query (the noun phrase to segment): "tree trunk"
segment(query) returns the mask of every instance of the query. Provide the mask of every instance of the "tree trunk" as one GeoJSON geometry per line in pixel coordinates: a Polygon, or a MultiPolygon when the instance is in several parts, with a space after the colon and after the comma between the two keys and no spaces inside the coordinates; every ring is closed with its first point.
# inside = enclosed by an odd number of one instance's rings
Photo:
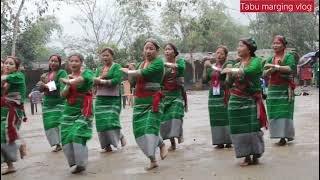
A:
{"type": "Polygon", "coordinates": [[[189,51],[190,55],[190,59],[192,67],[192,72],[193,74],[192,79],[192,83],[193,83],[197,82],[195,80],[196,75],[194,74],[196,73],[195,70],[195,66],[193,58],[193,49],[190,49],[189,51]]]}
{"type": "Polygon", "coordinates": [[[22,10],[22,8],[24,4],[25,0],[22,0],[18,10],[15,17],[14,25],[12,43],[12,48],[11,55],[14,56],[16,55],[16,48],[17,34],[19,27],[19,20],[20,14],[22,10]]]}

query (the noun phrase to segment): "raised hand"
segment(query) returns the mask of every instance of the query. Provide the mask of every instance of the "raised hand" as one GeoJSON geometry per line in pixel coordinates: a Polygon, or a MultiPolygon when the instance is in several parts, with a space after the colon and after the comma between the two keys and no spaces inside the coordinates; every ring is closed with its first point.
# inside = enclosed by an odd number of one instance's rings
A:
{"type": "Polygon", "coordinates": [[[206,68],[210,68],[212,65],[210,61],[211,60],[206,60],[204,63],[204,67],[206,68]]]}

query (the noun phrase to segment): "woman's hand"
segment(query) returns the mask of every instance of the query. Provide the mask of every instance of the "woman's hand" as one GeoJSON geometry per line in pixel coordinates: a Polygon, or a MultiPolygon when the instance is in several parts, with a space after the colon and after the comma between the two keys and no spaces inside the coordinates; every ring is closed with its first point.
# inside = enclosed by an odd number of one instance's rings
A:
{"type": "Polygon", "coordinates": [[[106,78],[109,71],[102,71],[102,73],[100,77],[102,79],[106,78]]]}
{"type": "Polygon", "coordinates": [[[275,70],[272,68],[270,68],[266,70],[263,72],[263,77],[269,77],[275,70]]]}
{"type": "Polygon", "coordinates": [[[44,82],[40,81],[35,85],[38,87],[43,90],[44,89],[49,88],[47,86],[44,82]]]}
{"type": "Polygon", "coordinates": [[[267,65],[266,63],[264,67],[268,69],[276,67],[275,66],[275,65],[267,63],[267,65]]]}
{"type": "Polygon", "coordinates": [[[71,74],[70,73],[67,77],[69,78],[67,79],[75,79],[76,77],[71,74]]]}
{"type": "Polygon", "coordinates": [[[70,83],[69,79],[61,78],[60,77],[60,81],[65,84],[70,84],[70,83]]]}
{"type": "Polygon", "coordinates": [[[101,79],[99,78],[95,78],[93,79],[94,81],[94,85],[98,85],[101,84],[101,79]]]}
{"type": "Polygon", "coordinates": [[[9,85],[7,82],[3,81],[1,84],[1,87],[5,89],[8,89],[9,85]]]}
{"type": "Polygon", "coordinates": [[[227,74],[229,76],[233,74],[236,75],[240,76],[244,76],[244,74],[242,70],[242,69],[237,68],[233,68],[227,67],[228,68],[224,68],[221,73],[222,74],[227,74]]]}
{"type": "Polygon", "coordinates": [[[204,67],[206,68],[210,68],[212,65],[210,61],[211,60],[206,60],[204,63],[204,67]]]}
{"type": "Polygon", "coordinates": [[[167,62],[166,64],[165,62],[165,66],[169,68],[176,68],[176,64],[167,62]]]}
{"type": "Polygon", "coordinates": [[[129,70],[136,70],[135,66],[133,65],[135,64],[130,64],[128,67],[129,70]]]}
{"type": "Polygon", "coordinates": [[[227,68],[229,67],[225,68],[224,68],[221,73],[222,74],[228,74],[232,73],[232,68],[227,68]]]}
{"type": "MultiPolygon", "coordinates": [[[[120,72],[121,71],[126,74],[128,74],[129,69],[127,68],[120,68],[120,72]]],[[[131,69],[130,68],[130,70],[131,70],[131,69]]],[[[133,68],[133,70],[134,70],[134,69],[133,68]]]]}

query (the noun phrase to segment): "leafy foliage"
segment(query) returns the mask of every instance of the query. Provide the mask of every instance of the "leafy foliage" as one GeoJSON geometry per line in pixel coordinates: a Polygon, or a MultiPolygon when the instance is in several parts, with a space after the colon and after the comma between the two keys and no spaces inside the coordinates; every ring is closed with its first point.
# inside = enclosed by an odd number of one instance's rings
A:
{"type": "Polygon", "coordinates": [[[285,36],[288,42],[288,46],[296,48],[299,53],[303,54],[318,48],[319,38],[319,22],[317,18],[313,14],[307,13],[261,13],[256,15],[256,21],[251,22],[250,26],[252,29],[252,35],[256,38],[259,48],[270,48],[271,46],[273,36],[280,34],[285,36]]]}
{"type": "MultiPolygon", "coordinates": [[[[17,51],[16,55],[21,58],[26,68],[29,68],[31,64],[30,63],[34,61],[38,60],[50,55],[50,50],[45,46],[50,39],[50,37],[54,31],[61,31],[61,28],[54,16],[47,16],[39,19],[34,23],[33,23],[22,33],[18,35],[16,46],[17,46],[17,51]]],[[[2,46],[2,51],[1,56],[3,57],[11,54],[11,49],[12,41],[6,41],[2,46]]]]}

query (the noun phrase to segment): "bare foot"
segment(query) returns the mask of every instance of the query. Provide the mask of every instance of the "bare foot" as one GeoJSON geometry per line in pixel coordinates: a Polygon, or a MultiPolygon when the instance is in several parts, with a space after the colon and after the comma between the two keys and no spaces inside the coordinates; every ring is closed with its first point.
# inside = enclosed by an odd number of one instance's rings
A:
{"type": "Polygon", "coordinates": [[[178,138],[178,143],[180,144],[184,142],[184,140],[183,136],[179,137],[178,138]]]}
{"type": "Polygon", "coordinates": [[[99,152],[102,153],[106,153],[108,151],[105,149],[103,149],[99,152]]]}
{"type": "Polygon", "coordinates": [[[250,157],[246,157],[242,163],[240,163],[240,166],[244,167],[250,165],[251,161],[251,158],[250,157]]]}
{"type": "Polygon", "coordinates": [[[168,153],[168,151],[164,143],[160,148],[160,156],[163,161],[166,157],[168,153]]]}
{"type": "Polygon", "coordinates": [[[150,171],[151,170],[158,167],[158,165],[156,161],[151,161],[150,164],[150,166],[145,168],[146,171],[150,171]]]}
{"type": "Polygon", "coordinates": [[[168,151],[175,151],[176,150],[176,146],[174,144],[173,146],[171,145],[168,149],[168,151]]]}
{"type": "Polygon", "coordinates": [[[247,166],[251,163],[244,161],[240,163],[240,166],[243,167],[247,166]]]}
{"type": "Polygon", "coordinates": [[[85,167],[80,166],[76,166],[76,168],[72,171],[71,172],[72,174],[76,174],[81,172],[85,170],[85,167]]]}
{"type": "Polygon", "coordinates": [[[23,157],[26,156],[26,150],[27,152],[26,148],[26,144],[21,144],[19,150],[21,158],[21,159],[25,158],[23,157]]]}
{"type": "Polygon", "coordinates": [[[4,175],[11,174],[11,173],[15,173],[16,172],[16,168],[15,170],[14,166],[8,166],[8,167],[5,171],[0,174],[4,175]]]}
{"type": "Polygon", "coordinates": [[[126,146],[127,143],[125,137],[124,139],[124,135],[120,140],[121,144],[122,147],[126,146]]]}
{"type": "Polygon", "coordinates": [[[171,144],[170,149],[169,147],[168,151],[172,151],[176,150],[176,145],[175,138],[171,138],[170,140],[171,144]]]}
{"type": "Polygon", "coordinates": [[[53,152],[58,152],[62,150],[61,146],[60,145],[56,145],[55,150],[54,148],[53,152]]]}

